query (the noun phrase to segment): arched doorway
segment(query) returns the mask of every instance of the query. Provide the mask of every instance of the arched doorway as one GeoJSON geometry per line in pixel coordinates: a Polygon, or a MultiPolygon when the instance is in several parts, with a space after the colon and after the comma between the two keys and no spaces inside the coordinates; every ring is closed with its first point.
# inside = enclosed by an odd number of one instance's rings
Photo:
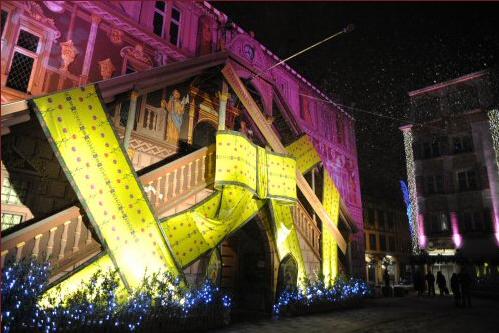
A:
{"type": "Polygon", "coordinates": [[[298,268],[296,260],[294,259],[292,255],[288,254],[281,262],[279,268],[277,288],[276,297],[278,297],[285,290],[292,290],[296,289],[298,280],[298,268]]]}
{"type": "Polygon", "coordinates": [[[258,219],[254,218],[243,227],[223,242],[221,247],[222,265],[222,273],[221,286],[224,291],[232,296],[234,306],[232,314],[233,320],[251,320],[269,316],[271,312],[272,302],[272,280],[271,275],[272,269],[271,265],[270,250],[267,236],[258,219]]]}
{"type": "Polygon", "coordinates": [[[198,148],[208,146],[215,143],[216,133],[217,129],[209,122],[204,121],[197,124],[194,129],[193,138],[193,146],[198,148]]]}

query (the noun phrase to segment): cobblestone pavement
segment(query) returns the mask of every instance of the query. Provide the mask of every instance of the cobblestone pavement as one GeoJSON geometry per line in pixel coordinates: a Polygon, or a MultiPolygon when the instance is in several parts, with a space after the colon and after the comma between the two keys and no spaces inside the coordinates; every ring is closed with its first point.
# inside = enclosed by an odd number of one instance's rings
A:
{"type": "Polygon", "coordinates": [[[473,308],[456,308],[453,304],[453,300],[450,296],[442,297],[437,296],[432,298],[428,297],[407,296],[403,298],[388,298],[367,300],[362,308],[332,312],[328,313],[275,320],[263,320],[254,322],[236,323],[216,332],[224,333],[241,332],[259,332],[284,333],[288,332],[297,333],[304,332],[308,333],[325,332],[350,332],[387,333],[400,332],[407,333],[420,332],[429,333],[434,332],[443,333],[450,332],[454,333],[465,332],[499,332],[499,300],[473,299],[473,308]]]}

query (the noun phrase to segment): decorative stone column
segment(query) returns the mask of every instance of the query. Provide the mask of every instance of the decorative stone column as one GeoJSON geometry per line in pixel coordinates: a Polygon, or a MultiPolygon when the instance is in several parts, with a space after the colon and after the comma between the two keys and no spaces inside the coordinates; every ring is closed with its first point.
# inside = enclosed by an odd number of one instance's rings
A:
{"type": "MultiPolygon", "coordinates": [[[[187,143],[192,146],[193,136],[194,125],[195,107],[195,93],[191,90],[190,94],[191,94],[190,98],[189,109],[188,131],[187,143]]],[[[165,138],[166,140],[166,135],[165,138]]]]}
{"type": "Polygon", "coordinates": [[[88,39],[82,71],[80,78],[80,84],[84,84],[88,81],[88,77],[94,49],[95,45],[95,41],[98,29],[98,26],[101,20],[101,17],[94,14],[91,16],[92,22],[91,27],[88,39]]]}
{"type": "Polygon", "coordinates": [[[219,101],[220,99],[219,106],[219,121],[218,130],[225,130],[226,124],[226,113],[227,101],[230,95],[228,92],[228,88],[227,84],[224,79],[222,82],[222,90],[219,94],[219,101]]]}
{"type": "Polygon", "coordinates": [[[132,91],[130,98],[130,105],[128,113],[128,117],[125,131],[123,144],[126,151],[128,151],[129,144],[133,127],[134,125],[135,120],[137,99],[139,95],[137,91],[132,91]]]}

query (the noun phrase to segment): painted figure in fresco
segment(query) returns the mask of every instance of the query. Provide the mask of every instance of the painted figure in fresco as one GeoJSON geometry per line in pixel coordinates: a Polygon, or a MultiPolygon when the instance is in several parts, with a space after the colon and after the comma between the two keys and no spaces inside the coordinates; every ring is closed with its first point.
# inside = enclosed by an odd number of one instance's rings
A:
{"type": "Polygon", "coordinates": [[[184,98],[181,98],[181,94],[179,90],[175,89],[170,97],[167,103],[164,99],[162,102],[162,107],[166,109],[168,113],[167,128],[167,141],[174,143],[177,143],[179,139],[180,131],[182,125],[185,106],[189,101],[187,94],[184,98]]]}
{"type": "Polygon", "coordinates": [[[249,139],[252,140],[253,132],[252,130],[248,128],[246,121],[244,121],[244,120],[240,122],[240,133],[241,133],[249,139]]]}

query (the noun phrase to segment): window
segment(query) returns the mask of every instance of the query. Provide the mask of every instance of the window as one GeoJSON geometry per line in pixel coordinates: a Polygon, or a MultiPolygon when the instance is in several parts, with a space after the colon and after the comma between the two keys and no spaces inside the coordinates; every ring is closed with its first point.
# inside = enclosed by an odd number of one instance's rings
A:
{"type": "Polygon", "coordinates": [[[460,214],[461,225],[464,230],[468,232],[473,231],[481,231],[483,230],[482,215],[480,211],[465,211],[460,214]]]}
{"type": "Polygon", "coordinates": [[[434,140],[431,145],[432,149],[432,155],[433,157],[437,157],[441,156],[440,151],[440,144],[438,140],[434,140]]]}
{"type": "Polygon", "coordinates": [[[3,34],[5,26],[7,22],[8,16],[8,12],[2,9],[1,12],[1,34],[3,38],[3,34]]]}
{"type": "Polygon", "coordinates": [[[393,236],[389,236],[389,251],[394,252],[395,252],[395,238],[393,236]]]}
{"type": "Polygon", "coordinates": [[[413,144],[413,151],[414,159],[418,160],[422,158],[422,147],[420,143],[416,142],[414,143],[413,144]]]}
{"type": "Polygon", "coordinates": [[[179,10],[173,7],[172,10],[170,26],[170,42],[175,45],[179,47],[180,47],[180,37],[179,39],[180,33],[180,26],[181,14],[179,10]]]}
{"type": "Polygon", "coordinates": [[[483,213],[483,226],[484,230],[492,230],[492,213],[490,209],[491,208],[485,208],[482,213],[483,213]]]}
{"type": "Polygon", "coordinates": [[[375,217],[374,218],[375,213],[373,208],[368,208],[367,213],[367,223],[371,226],[373,226],[374,225],[375,217]]]}
{"type": "Polygon", "coordinates": [[[423,157],[426,158],[430,158],[432,157],[431,152],[431,148],[430,144],[426,142],[427,143],[423,143],[423,157]]]}
{"type": "Polygon", "coordinates": [[[166,14],[166,8],[167,10],[166,3],[163,1],[156,1],[155,4],[153,20],[153,32],[157,35],[161,37],[165,36],[164,35],[164,26],[166,14]]]}
{"type": "Polygon", "coordinates": [[[390,230],[394,230],[394,214],[393,212],[389,212],[387,216],[388,228],[390,230]]]}
{"type": "Polygon", "coordinates": [[[18,214],[5,213],[1,213],[1,229],[2,231],[10,228],[21,223],[23,220],[23,216],[18,214]]]}
{"type": "Polygon", "coordinates": [[[413,147],[415,159],[428,158],[432,158],[441,156],[443,151],[445,151],[445,144],[444,139],[435,137],[429,142],[415,143],[413,147]]]}
{"type": "Polygon", "coordinates": [[[477,189],[477,183],[476,174],[474,170],[467,170],[469,171],[464,171],[458,172],[457,176],[458,180],[459,188],[460,191],[473,190],[477,189]]]}
{"type": "Polygon", "coordinates": [[[380,235],[380,249],[381,251],[385,251],[387,250],[386,243],[386,236],[382,235],[380,235]]]}
{"type": "Polygon", "coordinates": [[[30,81],[37,56],[37,53],[40,47],[40,38],[37,36],[21,29],[19,33],[18,39],[15,47],[8,78],[6,84],[6,86],[19,91],[28,92],[30,84],[30,81]]]}
{"type": "Polygon", "coordinates": [[[21,204],[25,200],[28,187],[28,182],[24,181],[14,180],[10,180],[9,178],[5,177],[3,181],[2,187],[1,198],[1,202],[5,204],[21,204]]]}
{"type": "Polygon", "coordinates": [[[455,154],[474,151],[473,150],[473,144],[471,136],[463,136],[459,137],[454,137],[453,140],[453,151],[455,154]]]}
{"type": "Polygon", "coordinates": [[[374,234],[369,234],[369,244],[370,250],[375,251],[377,250],[376,241],[376,235],[374,234]]]}
{"type": "Polygon", "coordinates": [[[425,177],[425,188],[426,194],[444,193],[443,184],[443,176],[441,175],[436,175],[434,176],[429,176],[425,177]]]}
{"type": "Polygon", "coordinates": [[[433,213],[429,214],[429,220],[432,233],[436,233],[447,232],[449,231],[449,222],[447,214],[443,212],[439,213],[433,213]]]}
{"type": "Polygon", "coordinates": [[[378,215],[378,227],[381,229],[385,229],[385,213],[383,211],[379,210],[377,211],[378,215]]]}
{"type": "Polygon", "coordinates": [[[441,213],[440,216],[440,229],[445,232],[449,230],[449,222],[447,216],[447,214],[443,213],[441,213]]]}

